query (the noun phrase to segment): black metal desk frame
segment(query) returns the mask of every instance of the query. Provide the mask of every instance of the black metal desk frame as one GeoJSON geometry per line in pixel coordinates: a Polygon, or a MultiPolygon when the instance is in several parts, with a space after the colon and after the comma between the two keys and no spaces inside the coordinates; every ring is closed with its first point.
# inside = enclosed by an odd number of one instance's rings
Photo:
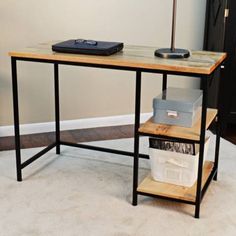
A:
{"type": "MultiPolygon", "coordinates": [[[[11,56],[12,78],[13,98],[14,120],[15,141],[16,161],[17,181],[22,181],[22,170],[36,160],[55,147],[56,147],[56,154],[60,154],[60,145],[64,145],[117,154],[134,157],[133,162],[133,199],[132,204],[137,206],[137,201],[138,195],[143,195],[165,199],[195,205],[195,218],[199,218],[200,209],[200,205],[204,195],[212,179],[217,180],[218,160],[219,156],[220,138],[221,129],[220,124],[220,114],[218,111],[218,119],[216,133],[215,160],[213,169],[203,188],[201,188],[202,184],[202,174],[206,123],[208,86],[211,76],[214,72],[214,71],[209,75],[185,72],[178,72],[155,69],[148,69],[119,66],[96,64],[82,63],[52,60],[17,57],[11,56]],[[197,184],[196,201],[194,202],[187,201],[139,192],[137,191],[138,183],[138,178],[139,158],[149,159],[148,155],[139,153],[139,139],[141,135],[151,136],[152,135],[139,132],[140,122],[141,92],[141,72],[163,74],[162,85],[162,90],[165,90],[167,86],[167,74],[179,75],[195,77],[199,77],[202,78],[203,90],[203,97],[202,112],[201,125],[200,140],[196,141],[187,139],[177,138],[173,138],[162,136],[162,138],[179,141],[186,141],[200,144],[199,164],[198,173],[197,184]],[[60,137],[60,114],[59,91],[59,65],[65,65],[89,67],[119,70],[123,70],[136,72],[135,104],[134,148],[134,152],[130,152],[88,145],[62,141],[60,137]],[[54,142],[24,162],[22,164],[21,157],[20,123],[19,119],[18,92],[17,69],[17,61],[26,61],[44,63],[49,63],[54,65],[54,85],[55,107],[55,131],[56,137],[54,142]]],[[[223,62],[214,69],[216,70],[223,62]]]]}

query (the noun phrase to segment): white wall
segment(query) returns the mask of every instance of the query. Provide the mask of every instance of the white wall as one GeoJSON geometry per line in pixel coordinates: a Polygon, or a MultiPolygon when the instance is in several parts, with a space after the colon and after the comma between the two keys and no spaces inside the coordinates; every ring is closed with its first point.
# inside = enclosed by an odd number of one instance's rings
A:
{"type": "MultiPolygon", "coordinates": [[[[73,38],[84,38],[101,40],[122,41],[126,44],[134,44],[166,47],[170,46],[170,33],[172,0],[85,0],[42,0],[38,1],[28,0],[1,0],[0,6],[0,125],[12,125],[12,105],[10,59],[7,55],[8,51],[22,48],[39,43],[54,40],[63,40],[73,38]]],[[[62,66],[60,71],[61,93],[61,111],[63,120],[93,117],[108,116],[133,113],[134,101],[134,83],[135,74],[128,72],[62,66]]],[[[21,62],[18,65],[20,102],[21,108],[20,113],[21,123],[30,123],[51,121],[54,115],[53,106],[53,67],[50,65],[21,62]]],[[[176,46],[192,49],[202,49],[203,40],[205,9],[206,0],[179,0],[178,4],[176,46]]],[[[160,76],[152,74],[144,74],[142,112],[152,112],[151,102],[153,97],[160,92],[160,76]]],[[[175,77],[170,80],[169,85],[184,87],[198,87],[200,82],[196,79],[186,79],[175,77]]]]}

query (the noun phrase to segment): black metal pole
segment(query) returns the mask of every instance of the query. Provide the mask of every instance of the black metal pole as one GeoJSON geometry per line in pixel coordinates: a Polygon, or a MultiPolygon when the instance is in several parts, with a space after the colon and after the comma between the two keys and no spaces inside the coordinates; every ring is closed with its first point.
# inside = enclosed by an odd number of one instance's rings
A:
{"type": "Polygon", "coordinates": [[[221,115],[222,117],[221,110],[222,106],[220,92],[221,88],[220,84],[221,85],[222,78],[224,78],[224,70],[225,68],[223,64],[220,69],[220,77],[221,79],[219,81],[219,89],[217,99],[217,104],[218,114],[216,124],[216,137],[215,154],[214,168],[216,171],[216,173],[213,179],[216,181],[217,181],[218,169],[219,156],[220,142],[222,127],[221,120],[222,122],[221,115]]]}
{"type": "Polygon", "coordinates": [[[218,111],[218,118],[216,124],[216,137],[215,152],[214,170],[216,170],[216,173],[213,179],[213,180],[217,181],[218,168],[219,156],[220,143],[221,133],[221,126],[220,122],[221,122],[220,114],[218,111]]]}
{"type": "Polygon", "coordinates": [[[175,40],[176,24],[176,16],[177,4],[177,0],[173,0],[173,5],[172,20],[172,27],[171,42],[171,51],[175,51],[175,40]]]}
{"type": "Polygon", "coordinates": [[[162,86],[162,91],[166,90],[167,86],[167,73],[163,73],[162,86]]]}
{"type": "Polygon", "coordinates": [[[15,58],[11,56],[12,79],[13,98],[13,104],[14,122],[15,141],[16,163],[17,179],[17,181],[22,181],[22,177],[21,160],[20,140],[20,136],[19,117],[18,96],[17,74],[17,62],[15,58]]]}
{"type": "Polygon", "coordinates": [[[140,124],[140,109],[141,91],[141,71],[137,71],[136,74],[136,84],[135,103],[135,118],[134,137],[134,151],[133,178],[133,199],[132,203],[135,207],[137,204],[137,199],[138,195],[137,193],[138,181],[138,177],[139,159],[139,134],[138,132],[140,124]]]}
{"type": "Polygon", "coordinates": [[[196,198],[195,217],[195,218],[199,218],[200,212],[201,197],[202,181],[202,176],[203,162],[204,152],[205,138],[206,124],[207,106],[208,86],[208,76],[204,76],[202,81],[203,85],[203,98],[202,105],[201,124],[200,143],[199,159],[198,166],[198,174],[197,183],[196,198]]]}
{"type": "Polygon", "coordinates": [[[56,146],[56,143],[52,143],[54,144],[51,144],[39,152],[37,153],[33,156],[21,164],[21,167],[22,169],[29,165],[42,156],[52,149],[56,146]]]}
{"type": "MultiPolygon", "coordinates": [[[[110,153],[119,155],[123,155],[127,156],[134,157],[134,153],[132,152],[125,151],[121,150],[107,148],[96,146],[88,145],[81,143],[75,143],[63,141],[61,141],[60,144],[63,145],[74,147],[83,148],[85,149],[98,151],[110,153]]],[[[148,159],[149,159],[149,155],[145,154],[139,154],[139,158],[148,159]]]]}
{"type": "Polygon", "coordinates": [[[55,99],[55,121],[56,139],[56,154],[60,154],[60,112],[59,95],[59,71],[58,64],[56,63],[54,63],[54,83],[55,95],[54,93],[55,99]]]}

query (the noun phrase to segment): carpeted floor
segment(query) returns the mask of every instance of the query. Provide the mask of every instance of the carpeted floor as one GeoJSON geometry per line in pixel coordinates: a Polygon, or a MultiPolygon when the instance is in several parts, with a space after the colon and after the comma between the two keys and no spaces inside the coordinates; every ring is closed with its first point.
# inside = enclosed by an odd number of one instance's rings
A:
{"type": "MultiPolygon", "coordinates": [[[[139,196],[139,205],[134,208],[131,204],[132,182],[132,158],[67,147],[63,147],[61,156],[56,156],[54,150],[24,169],[23,174],[24,181],[20,183],[15,181],[15,160],[13,151],[0,152],[0,236],[103,236],[150,236],[195,235],[236,236],[236,146],[222,139],[221,145],[218,182],[213,182],[207,192],[201,206],[201,219],[193,218],[194,206],[139,196]]],[[[97,145],[132,150],[133,143],[132,139],[124,139],[108,141],[96,142],[97,145]]],[[[140,180],[149,172],[149,161],[141,161],[140,180]]],[[[37,152],[41,148],[22,150],[23,159],[37,152]]],[[[147,140],[142,140],[142,152],[147,151],[147,140]]],[[[214,145],[210,145],[209,158],[212,159],[214,149],[214,145]]]]}

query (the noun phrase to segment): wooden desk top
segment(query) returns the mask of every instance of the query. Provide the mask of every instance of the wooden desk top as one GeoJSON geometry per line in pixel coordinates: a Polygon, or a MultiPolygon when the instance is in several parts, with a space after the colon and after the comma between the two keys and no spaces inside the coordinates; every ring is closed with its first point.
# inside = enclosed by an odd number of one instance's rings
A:
{"type": "Polygon", "coordinates": [[[17,51],[13,51],[9,52],[9,56],[14,57],[19,57],[29,59],[40,59],[70,62],[87,63],[97,65],[103,65],[134,68],[170,71],[175,72],[192,73],[209,75],[226,57],[226,53],[222,53],[202,51],[192,51],[190,57],[186,59],[165,59],[159,58],[154,56],[154,52],[157,48],[153,47],[141,46],[136,46],[126,45],[122,51],[117,53],[110,56],[98,56],[90,55],[74,54],[56,53],[51,50],[51,45],[57,42],[53,42],[49,43],[44,43],[34,47],[29,47],[25,49],[17,51]]]}

